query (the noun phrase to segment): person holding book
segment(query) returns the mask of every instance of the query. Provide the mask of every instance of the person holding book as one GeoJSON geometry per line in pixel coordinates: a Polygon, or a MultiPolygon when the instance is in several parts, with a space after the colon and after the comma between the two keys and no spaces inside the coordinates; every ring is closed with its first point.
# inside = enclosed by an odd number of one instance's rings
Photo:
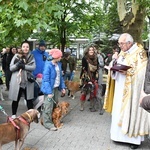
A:
{"type": "Polygon", "coordinates": [[[148,113],[142,109],[139,105],[141,91],[143,86],[144,78],[143,74],[144,74],[146,70],[147,58],[146,52],[140,44],[134,43],[133,37],[129,34],[127,33],[123,33],[120,37],[118,41],[118,44],[121,49],[121,52],[120,52],[115,64],[119,64],[127,66],[130,66],[131,68],[127,70],[111,71],[110,69],[110,73],[112,79],[113,78],[115,82],[113,89],[109,89],[109,83],[107,83],[106,92],[105,98],[104,109],[110,108],[107,97],[108,99],[108,90],[112,90],[114,91],[112,97],[113,97],[112,110],[112,118],[110,134],[111,134],[111,139],[116,142],[118,142],[129,143],[131,149],[137,149],[141,144],[141,143],[144,139],[144,135],[148,135],[148,113]]]}

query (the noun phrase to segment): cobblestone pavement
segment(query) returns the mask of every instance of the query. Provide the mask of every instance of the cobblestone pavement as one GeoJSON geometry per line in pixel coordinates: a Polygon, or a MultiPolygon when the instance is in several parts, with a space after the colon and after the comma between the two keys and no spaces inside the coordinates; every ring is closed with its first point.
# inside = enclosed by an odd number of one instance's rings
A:
{"type": "MultiPolygon", "coordinates": [[[[76,92],[76,97],[74,100],[66,96],[62,98],[60,97],[60,101],[68,101],[71,105],[69,113],[63,118],[64,126],[60,129],[57,131],[50,131],[46,129],[39,123],[38,124],[34,123],[31,124],[30,130],[27,136],[23,145],[22,150],[128,150],[130,149],[128,144],[126,144],[116,143],[110,140],[110,131],[111,115],[107,113],[102,114],[104,115],[99,115],[98,111],[96,112],[90,112],[89,109],[89,103],[87,100],[85,104],[85,109],[83,112],[79,111],[79,98],[80,92],[78,92],[77,94],[76,92]]],[[[0,103],[9,115],[11,115],[11,102],[8,98],[8,92],[4,91],[3,91],[5,99],[5,101],[0,101],[0,103]]],[[[138,150],[146,150],[150,149],[150,140],[147,139],[149,138],[145,138],[145,140],[139,148],[138,150]]],[[[18,116],[26,111],[26,106],[25,106],[23,101],[20,101],[18,112],[18,116]]],[[[3,150],[13,150],[14,148],[14,142],[13,142],[3,146],[3,150]]],[[[0,123],[2,123],[6,122],[6,116],[4,115],[0,112],[0,123]]]]}

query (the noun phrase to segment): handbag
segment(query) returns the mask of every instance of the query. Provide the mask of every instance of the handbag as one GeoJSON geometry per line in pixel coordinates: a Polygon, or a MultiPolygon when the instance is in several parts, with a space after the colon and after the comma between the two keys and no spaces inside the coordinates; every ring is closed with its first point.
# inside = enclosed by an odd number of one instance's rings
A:
{"type": "Polygon", "coordinates": [[[27,77],[28,81],[32,83],[35,82],[35,78],[33,74],[28,72],[27,75],[27,77]]]}
{"type": "Polygon", "coordinates": [[[97,66],[91,65],[93,64],[88,63],[89,67],[89,69],[91,72],[95,72],[97,70],[97,66]]]}

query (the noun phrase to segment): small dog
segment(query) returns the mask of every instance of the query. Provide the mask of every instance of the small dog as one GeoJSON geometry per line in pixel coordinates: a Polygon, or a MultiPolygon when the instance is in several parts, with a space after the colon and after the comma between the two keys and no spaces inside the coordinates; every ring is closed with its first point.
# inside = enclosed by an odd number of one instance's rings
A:
{"type": "Polygon", "coordinates": [[[103,107],[103,98],[105,89],[103,89],[103,85],[98,85],[96,81],[94,84],[91,82],[87,82],[89,83],[84,84],[81,90],[81,92],[85,94],[86,95],[90,94],[90,103],[91,107],[90,109],[91,111],[95,111],[97,110],[96,107],[97,105],[99,108],[99,114],[102,115],[103,115],[104,112],[103,107]]]}
{"type": "Polygon", "coordinates": [[[70,97],[72,96],[72,99],[75,99],[75,93],[78,91],[80,91],[80,82],[74,81],[70,81],[66,80],[65,83],[66,86],[68,90],[69,91],[71,92],[67,95],[70,97]]]}
{"type": "Polygon", "coordinates": [[[7,123],[1,124],[0,127],[0,150],[2,150],[2,145],[9,143],[13,141],[15,141],[15,150],[21,150],[21,148],[24,142],[25,138],[26,137],[28,132],[30,128],[30,123],[34,121],[34,122],[38,123],[38,116],[39,112],[35,109],[31,109],[26,112],[22,114],[18,117],[16,119],[12,120],[7,123]],[[13,125],[14,124],[16,125],[13,125]]]}
{"type": "Polygon", "coordinates": [[[87,95],[94,91],[94,84],[91,83],[93,82],[89,82],[89,83],[83,85],[81,89],[81,93],[85,93],[87,95]]]}
{"type": "Polygon", "coordinates": [[[54,124],[56,128],[61,128],[63,125],[64,124],[60,122],[62,122],[62,118],[64,117],[64,114],[65,116],[68,112],[70,104],[68,102],[62,101],[64,102],[59,102],[56,108],[54,108],[52,115],[52,119],[54,124]]]}

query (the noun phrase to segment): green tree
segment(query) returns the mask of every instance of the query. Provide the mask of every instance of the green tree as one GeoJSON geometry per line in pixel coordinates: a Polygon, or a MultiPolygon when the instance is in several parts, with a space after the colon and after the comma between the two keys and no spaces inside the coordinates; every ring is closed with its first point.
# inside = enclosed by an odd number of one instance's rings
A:
{"type": "Polygon", "coordinates": [[[23,0],[25,1],[19,0],[1,0],[0,3],[0,21],[1,19],[0,26],[0,39],[2,44],[3,42],[3,45],[17,44],[15,43],[19,44],[22,40],[26,39],[32,34],[34,29],[46,29],[48,28],[48,24],[47,23],[52,10],[57,10],[55,11],[62,9],[52,0],[51,1],[45,0],[23,0]]]}
{"type": "Polygon", "coordinates": [[[100,28],[101,24],[101,19],[103,15],[101,15],[102,12],[98,4],[92,1],[88,2],[84,0],[80,1],[72,0],[50,0],[52,1],[46,0],[23,0],[25,1],[19,0],[0,0],[0,21],[1,19],[0,28],[0,40],[3,45],[18,44],[23,40],[29,38],[27,37],[32,37],[40,39],[44,39],[51,42],[55,46],[60,44],[63,52],[65,46],[69,44],[68,36],[87,36],[88,38],[92,38],[93,30],[100,28]],[[34,33],[35,29],[39,32],[34,33]]]}
{"type": "Polygon", "coordinates": [[[142,35],[145,19],[146,15],[149,15],[149,11],[150,1],[148,0],[117,0],[117,6],[119,18],[123,29],[123,32],[127,32],[131,34],[136,42],[142,43],[142,35]]]}
{"type": "MultiPolygon", "coordinates": [[[[102,22],[101,19],[103,15],[102,16],[102,12],[98,4],[96,6],[94,2],[87,3],[86,1],[82,0],[82,2],[74,0],[68,1],[70,0],[60,0],[60,1],[56,3],[63,9],[60,10],[56,12],[60,14],[59,15],[55,16],[56,11],[54,9],[51,13],[49,20],[50,20],[49,25],[48,31],[46,31],[42,32],[44,36],[46,39],[55,45],[59,45],[61,48],[63,52],[66,45],[67,46],[69,43],[69,37],[72,36],[78,37],[80,36],[84,36],[92,39],[93,31],[100,28],[102,22]]],[[[43,35],[40,33],[38,34],[41,36],[43,35]]],[[[32,35],[35,36],[35,35],[36,34],[32,35]]]]}

